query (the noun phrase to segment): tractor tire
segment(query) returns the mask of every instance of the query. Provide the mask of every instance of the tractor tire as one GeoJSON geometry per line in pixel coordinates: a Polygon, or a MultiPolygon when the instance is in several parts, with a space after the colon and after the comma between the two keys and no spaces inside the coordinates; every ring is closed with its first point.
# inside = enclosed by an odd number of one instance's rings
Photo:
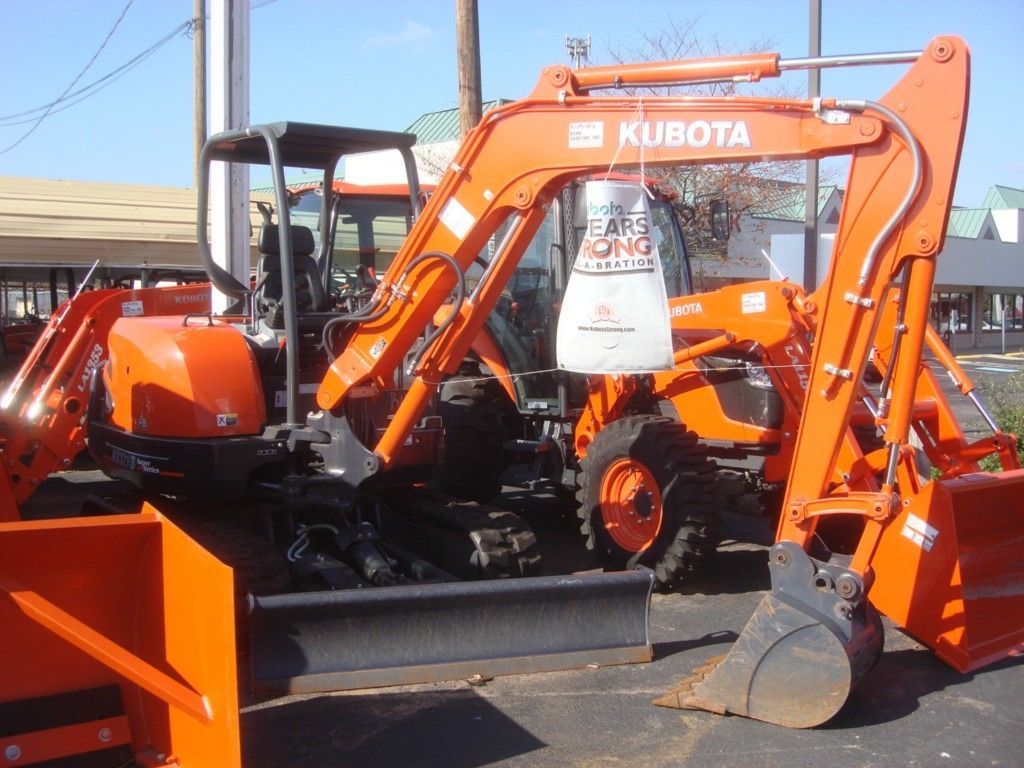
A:
{"type": "Polygon", "coordinates": [[[608,571],[644,565],[654,570],[657,588],[668,591],[694,579],[708,565],[718,543],[720,524],[720,500],[714,463],[707,459],[707,447],[699,442],[697,435],[669,416],[643,415],[622,418],[599,432],[588,449],[580,477],[578,514],[586,543],[600,565],[608,571]]]}
{"type": "Polygon", "coordinates": [[[502,489],[501,476],[509,463],[503,445],[508,435],[506,415],[512,407],[504,390],[496,380],[484,378],[476,365],[464,368],[442,385],[440,392],[439,412],[444,426],[444,458],[434,485],[438,491],[460,500],[484,503],[498,495],[502,489]]]}

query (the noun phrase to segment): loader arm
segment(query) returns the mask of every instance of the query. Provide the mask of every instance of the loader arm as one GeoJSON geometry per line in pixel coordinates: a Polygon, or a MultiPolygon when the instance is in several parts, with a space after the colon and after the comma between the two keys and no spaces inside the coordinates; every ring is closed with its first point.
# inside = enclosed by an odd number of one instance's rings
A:
{"type": "Polygon", "coordinates": [[[13,499],[14,506],[0,507],[0,522],[20,519],[16,509],[27,500],[50,473],[70,467],[75,457],[85,446],[85,419],[92,373],[108,357],[107,338],[114,321],[124,316],[204,314],[210,311],[210,284],[193,285],[132,289],[105,289],[84,291],[63,304],[53,316],[0,399],[0,438],[2,445],[3,471],[0,481],[9,491],[0,490],[0,496],[13,499]]]}

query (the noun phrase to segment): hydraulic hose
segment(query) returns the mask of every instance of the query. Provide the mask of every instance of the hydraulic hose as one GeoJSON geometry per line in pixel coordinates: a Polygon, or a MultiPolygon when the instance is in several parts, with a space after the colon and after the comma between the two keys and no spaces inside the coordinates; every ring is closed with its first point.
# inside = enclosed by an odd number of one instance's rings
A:
{"type": "MultiPolygon", "coordinates": [[[[465,299],[465,277],[461,268],[451,255],[438,251],[428,251],[413,258],[394,282],[394,284],[401,284],[408,276],[412,269],[427,260],[433,258],[440,259],[452,268],[456,275],[456,301],[453,311],[439,328],[426,339],[414,362],[418,364],[420,358],[429,343],[453,322],[465,299]]],[[[383,317],[394,302],[396,295],[390,291],[383,304],[375,312],[370,304],[355,312],[344,314],[332,319],[325,325],[322,336],[322,343],[330,361],[336,359],[331,340],[331,335],[336,327],[343,324],[369,322],[383,317]]]]}

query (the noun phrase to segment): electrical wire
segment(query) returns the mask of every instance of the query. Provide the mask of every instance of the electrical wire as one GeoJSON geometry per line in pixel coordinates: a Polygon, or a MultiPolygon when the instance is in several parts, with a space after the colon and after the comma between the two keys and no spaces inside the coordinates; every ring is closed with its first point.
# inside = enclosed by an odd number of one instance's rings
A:
{"type": "MultiPolygon", "coordinates": [[[[475,383],[480,382],[508,380],[514,382],[531,377],[566,371],[567,369],[556,367],[557,368],[539,369],[503,374],[498,374],[460,377],[460,380],[475,383]]],[[[776,371],[787,370],[808,370],[812,367],[808,364],[760,365],[765,371],[772,370],[776,371]]],[[[745,365],[731,365],[715,367],[714,372],[734,371],[744,372],[748,370],[745,365]]],[[[424,379],[425,383],[434,386],[439,386],[445,383],[445,379],[436,381],[424,379]]]]}
{"type": "MultiPolygon", "coordinates": [[[[187,33],[194,28],[195,19],[190,19],[177,26],[169,33],[151,46],[120,66],[98,79],[74,91],[71,90],[95,61],[114,33],[134,0],[130,0],[99,48],[90,60],[61,95],[53,101],[35,108],[12,114],[0,116],[0,127],[11,127],[35,122],[29,130],[10,146],[0,151],[0,156],[13,149],[32,134],[45,118],[63,111],[94,95],[104,88],[110,85],[180,34],[187,33]],[[44,113],[38,117],[28,117],[39,112],[44,113]]],[[[250,10],[265,7],[279,0],[250,0],[250,10]]]]}
{"type": "Polygon", "coordinates": [[[15,120],[44,110],[50,114],[56,114],[76,104],[114,82],[151,55],[174,38],[191,28],[193,21],[189,20],[181,24],[161,39],[148,48],[125,63],[98,79],[45,105],[29,110],[9,115],[0,116],[0,126],[12,126],[26,124],[36,119],[15,120]],[[53,109],[58,105],[64,104],[58,109],[53,109]]]}
{"type": "MultiPolygon", "coordinates": [[[[58,102],[65,97],[85,74],[105,48],[135,0],[128,0],[120,15],[96,51],[58,98],[58,102]]],[[[52,112],[52,108],[48,108],[22,136],[4,150],[0,150],[0,155],[5,154],[15,148],[33,133],[47,116],[52,112]]]]}

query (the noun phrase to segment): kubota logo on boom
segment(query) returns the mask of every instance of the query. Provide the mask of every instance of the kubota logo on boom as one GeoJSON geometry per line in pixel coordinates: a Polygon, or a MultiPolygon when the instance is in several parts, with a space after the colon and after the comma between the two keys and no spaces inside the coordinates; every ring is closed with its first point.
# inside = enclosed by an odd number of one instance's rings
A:
{"type": "Polygon", "coordinates": [[[690,122],[667,120],[669,121],[624,121],[620,123],[619,146],[642,147],[646,148],[690,146],[696,148],[702,148],[710,145],[719,148],[752,147],[746,121],[716,120],[695,120],[690,122]]]}

